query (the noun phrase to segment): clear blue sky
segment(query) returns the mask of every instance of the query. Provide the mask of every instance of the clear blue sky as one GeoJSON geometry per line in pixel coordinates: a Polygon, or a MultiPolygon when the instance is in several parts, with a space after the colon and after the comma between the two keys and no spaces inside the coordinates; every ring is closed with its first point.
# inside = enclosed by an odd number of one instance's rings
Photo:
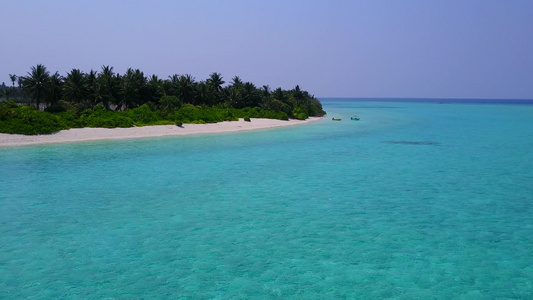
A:
{"type": "Polygon", "coordinates": [[[10,85],[8,74],[24,75],[38,62],[64,75],[73,68],[100,70],[102,65],[111,65],[121,74],[129,67],[141,69],[147,75],[156,74],[164,78],[174,74],[191,74],[198,80],[206,79],[211,72],[220,72],[228,83],[235,74],[258,85],[268,84],[272,87],[292,88],[297,84],[315,96],[370,97],[533,98],[533,0],[505,0],[412,0],[325,1],[281,0],[258,1],[242,0],[147,1],[97,0],[87,1],[53,0],[48,1],[6,0],[0,4],[0,25],[3,32],[0,47],[0,81],[10,85]]]}

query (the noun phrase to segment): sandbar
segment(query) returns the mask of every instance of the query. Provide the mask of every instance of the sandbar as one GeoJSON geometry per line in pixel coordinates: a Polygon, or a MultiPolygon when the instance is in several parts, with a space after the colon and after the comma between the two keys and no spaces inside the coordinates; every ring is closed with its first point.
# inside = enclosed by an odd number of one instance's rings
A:
{"type": "Polygon", "coordinates": [[[44,135],[30,135],[10,134],[0,133],[0,147],[38,145],[62,143],[68,143],[107,140],[127,139],[157,137],[222,133],[276,128],[297,125],[305,124],[323,119],[323,117],[311,117],[305,120],[301,120],[291,119],[287,121],[272,119],[252,118],[250,122],[239,119],[239,121],[229,121],[217,123],[205,124],[184,124],[180,127],[173,125],[164,125],[109,129],[105,128],[75,128],[44,135]]]}

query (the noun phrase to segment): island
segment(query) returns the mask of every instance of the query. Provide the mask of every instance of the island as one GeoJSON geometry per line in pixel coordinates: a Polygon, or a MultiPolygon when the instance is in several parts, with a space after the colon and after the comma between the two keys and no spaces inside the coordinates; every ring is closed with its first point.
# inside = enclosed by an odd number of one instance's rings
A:
{"type": "MultiPolygon", "coordinates": [[[[266,85],[259,87],[236,76],[226,86],[221,74],[214,72],[205,80],[197,81],[190,74],[180,75],[176,74],[161,80],[157,75],[145,76],[141,70],[129,68],[124,74],[115,73],[111,66],[102,66],[100,71],[90,71],[86,73],[78,69],[73,69],[63,77],[57,72],[51,74],[43,64],[37,64],[24,76],[10,75],[12,86],[2,85],[0,97],[0,134],[42,135],[83,128],[135,128],[159,126],[172,126],[172,134],[156,134],[156,136],[180,134],[175,130],[183,129],[187,133],[186,124],[204,124],[217,123],[219,128],[224,128],[219,124],[237,122],[230,131],[276,127],[303,123],[298,121],[312,121],[326,114],[319,100],[297,86],[290,90],[278,88],[272,90],[266,85]],[[259,125],[261,119],[270,119],[267,124],[259,125]],[[241,122],[250,123],[257,123],[257,125],[245,125],[241,122]]],[[[140,136],[145,137],[150,130],[146,129],[140,136]]],[[[206,132],[219,132],[213,129],[206,132]]]]}

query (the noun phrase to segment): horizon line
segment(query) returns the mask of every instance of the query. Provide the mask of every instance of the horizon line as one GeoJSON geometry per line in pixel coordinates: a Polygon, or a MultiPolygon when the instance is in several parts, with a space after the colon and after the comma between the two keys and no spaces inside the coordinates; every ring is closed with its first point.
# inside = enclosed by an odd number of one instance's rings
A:
{"type": "Polygon", "coordinates": [[[380,100],[378,99],[385,100],[482,100],[486,101],[497,100],[524,101],[533,101],[533,98],[494,98],[472,97],[372,97],[350,96],[315,96],[316,98],[321,99],[373,99],[380,100]]]}

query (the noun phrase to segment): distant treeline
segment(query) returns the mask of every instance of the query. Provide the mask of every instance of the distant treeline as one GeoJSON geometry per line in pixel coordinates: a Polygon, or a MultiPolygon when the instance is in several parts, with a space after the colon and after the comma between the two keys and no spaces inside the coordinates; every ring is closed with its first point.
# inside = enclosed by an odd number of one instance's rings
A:
{"type": "Polygon", "coordinates": [[[56,72],[51,75],[44,65],[38,64],[25,76],[9,75],[13,85],[9,86],[4,83],[0,86],[0,99],[13,100],[0,103],[0,132],[9,133],[36,134],[53,132],[74,127],[124,127],[160,124],[207,123],[256,117],[281,119],[286,120],[290,118],[304,119],[325,114],[319,100],[297,86],[290,90],[277,89],[272,90],[267,86],[258,87],[250,82],[244,82],[236,75],[227,86],[220,73],[212,73],[207,80],[197,81],[190,75],[173,75],[166,79],[161,79],[156,75],[147,77],[139,70],[129,68],[125,74],[114,73],[113,67],[103,66],[100,72],[91,70],[88,74],[78,69],[72,69],[65,78],[56,72]]]}

